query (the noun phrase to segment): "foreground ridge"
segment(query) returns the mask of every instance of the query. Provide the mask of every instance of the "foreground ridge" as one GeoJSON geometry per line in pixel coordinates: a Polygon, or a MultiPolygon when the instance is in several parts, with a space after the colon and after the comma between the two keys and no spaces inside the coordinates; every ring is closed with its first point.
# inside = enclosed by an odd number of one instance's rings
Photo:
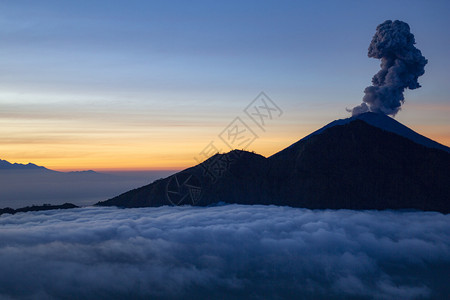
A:
{"type": "Polygon", "coordinates": [[[23,208],[13,209],[8,207],[6,208],[0,209],[0,215],[5,214],[15,214],[21,212],[39,211],[43,211],[59,209],[66,209],[79,208],[79,206],[77,206],[71,203],[65,203],[61,205],[49,205],[51,204],[36,205],[24,207],[23,208]]]}

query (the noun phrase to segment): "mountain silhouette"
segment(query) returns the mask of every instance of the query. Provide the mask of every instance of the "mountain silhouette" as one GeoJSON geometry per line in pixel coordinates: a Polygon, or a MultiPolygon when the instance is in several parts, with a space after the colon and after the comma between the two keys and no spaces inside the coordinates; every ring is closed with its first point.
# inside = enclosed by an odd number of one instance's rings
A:
{"type": "Polygon", "coordinates": [[[5,160],[0,159],[0,172],[3,171],[15,170],[22,171],[35,171],[46,172],[56,174],[68,174],[87,175],[102,174],[96,172],[92,170],[76,171],[62,172],[49,169],[48,168],[31,163],[25,164],[15,163],[11,163],[5,160]]]}
{"type": "Polygon", "coordinates": [[[285,205],[315,209],[411,209],[437,211],[445,213],[450,212],[450,149],[423,136],[385,115],[368,112],[351,118],[334,121],[283,150],[267,158],[251,152],[235,150],[225,154],[217,154],[202,163],[171,176],[97,204],[103,206],[137,207],[186,204],[205,206],[221,202],[244,204],[262,204],[285,205]]]}
{"type": "Polygon", "coordinates": [[[0,159],[0,170],[30,170],[49,171],[53,171],[46,168],[32,163],[24,164],[15,163],[11,163],[5,160],[0,159]]]}
{"type": "Polygon", "coordinates": [[[83,171],[61,172],[53,170],[31,163],[26,164],[12,163],[5,160],[0,160],[0,208],[5,207],[10,207],[14,209],[44,203],[55,205],[61,204],[65,202],[70,202],[80,206],[90,205],[118,194],[133,187],[150,183],[149,176],[154,179],[171,174],[171,172],[138,174],[112,173],[114,174],[99,173],[91,170],[83,171]]]}
{"type": "Polygon", "coordinates": [[[15,214],[21,212],[39,211],[43,211],[61,209],[68,209],[77,208],[79,207],[71,203],[65,203],[61,205],[52,205],[48,204],[40,205],[36,205],[24,207],[23,208],[13,209],[8,207],[6,208],[0,209],[0,215],[5,214],[15,214]]]}

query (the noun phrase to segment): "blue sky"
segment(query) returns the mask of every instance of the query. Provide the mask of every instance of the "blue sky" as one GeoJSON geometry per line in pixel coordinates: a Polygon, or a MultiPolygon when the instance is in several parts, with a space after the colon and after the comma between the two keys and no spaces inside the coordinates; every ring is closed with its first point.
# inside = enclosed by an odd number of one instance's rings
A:
{"type": "Polygon", "coordinates": [[[258,132],[260,137],[250,149],[268,156],[335,119],[347,117],[346,107],[353,107],[361,102],[363,91],[379,68],[379,61],[367,58],[367,49],[377,25],[388,19],[398,19],[409,23],[418,47],[429,61],[425,75],[418,79],[423,88],[406,92],[406,103],[396,118],[408,126],[445,144],[450,145],[449,97],[450,93],[450,33],[450,1],[309,1],[5,1],[0,1],[0,137],[0,158],[21,162],[31,161],[59,169],[106,168],[115,162],[117,168],[140,168],[185,167],[196,163],[192,158],[256,97],[260,91],[265,91],[286,113],[265,132],[258,132]]]}

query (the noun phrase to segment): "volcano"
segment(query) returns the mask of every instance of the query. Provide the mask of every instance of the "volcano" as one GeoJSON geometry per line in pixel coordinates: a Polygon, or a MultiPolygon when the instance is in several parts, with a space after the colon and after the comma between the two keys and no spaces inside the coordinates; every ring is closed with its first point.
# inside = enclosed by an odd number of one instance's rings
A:
{"type": "Polygon", "coordinates": [[[102,206],[139,207],[171,205],[193,205],[204,206],[222,203],[284,205],[314,209],[406,209],[445,212],[450,213],[450,148],[424,137],[386,115],[368,112],[350,118],[334,121],[283,150],[267,158],[251,152],[236,150],[223,154],[217,154],[200,164],[182,171],[167,178],[158,180],[148,185],[132,190],[113,198],[96,204],[102,206]]]}

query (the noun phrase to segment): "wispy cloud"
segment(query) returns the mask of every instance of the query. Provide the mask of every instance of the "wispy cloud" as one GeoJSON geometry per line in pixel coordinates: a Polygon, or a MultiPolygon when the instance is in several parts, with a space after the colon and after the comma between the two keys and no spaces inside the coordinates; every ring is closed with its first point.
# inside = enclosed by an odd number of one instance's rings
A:
{"type": "Polygon", "coordinates": [[[163,298],[214,298],[220,295],[226,298],[314,298],[345,299],[349,297],[387,299],[412,299],[420,297],[442,298],[449,293],[450,239],[450,216],[432,212],[316,211],[286,207],[229,205],[209,208],[187,207],[168,207],[135,209],[91,208],[0,216],[0,297],[108,298],[158,297],[163,298]]]}

